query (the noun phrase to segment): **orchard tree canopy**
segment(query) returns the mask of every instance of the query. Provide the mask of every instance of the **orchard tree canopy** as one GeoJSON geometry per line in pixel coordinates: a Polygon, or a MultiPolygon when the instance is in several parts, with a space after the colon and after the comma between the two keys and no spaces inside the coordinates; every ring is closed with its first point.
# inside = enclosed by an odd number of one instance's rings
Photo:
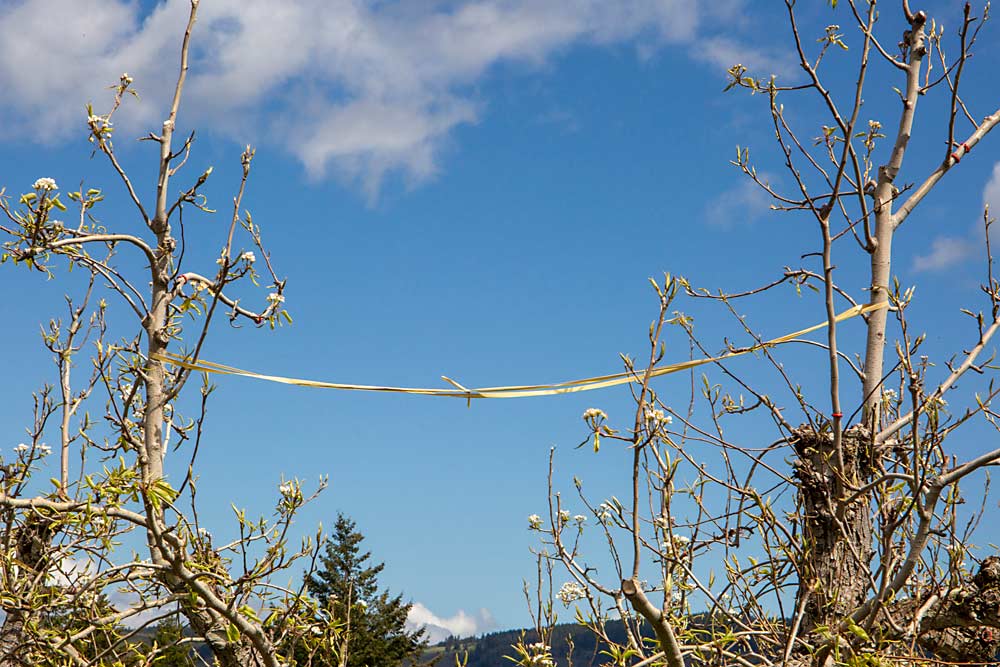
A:
{"type": "Polygon", "coordinates": [[[215,0],[83,3],[57,16],[37,0],[0,7],[1,137],[21,153],[3,161],[0,231],[14,329],[43,303],[41,344],[53,366],[40,371],[26,346],[11,347],[4,411],[25,435],[0,452],[0,666],[125,664],[183,659],[185,645],[202,642],[222,667],[391,663],[416,655],[422,635],[403,628],[408,615],[471,635],[490,615],[441,617],[389,593],[405,575],[428,596],[484,607],[515,595],[510,550],[534,536],[537,573],[525,587],[537,636],[512,645],[509,657],[521,666],[553,664],[553,626],[563,612],[596,633],[606,665],[838,665],[986,663],[1000,650],[1000,576],[988,472],[1000,462],[995,354],[1000,308],[989,203],[1000,197],[1000,168],[992,132],[1000,120],[1000,95],[990,83],[999,45],[986,7],[866,0],[754,3],[626,2],[285,3],[215,0]],[[559,57],[583,63],[578,112],[606,113],[581,132],[556,104],[477,154],[510,162],[454,183],[431,183],[452,140],[473,141],[491,80],[501,110],[512,113],[534,89],[514,70],[551,64],[559,57]],[[201,374],[215,360],[276,377],[352,373],[378,390],[448,368],[459,402],[438,397],[336,394],[201,374]],[[622,357],[625,388],[540,398],[525,359],[563,377],[593,376],[593,352],[634,348],[622,357]],[[641,87],[623,95],[606,52],[627,42],[653,73],[657,57],[678,63],[650,105],[641,87]],[[325,516],[314,501],[331,473],[338,504],[351,503],[391,567],[371,564],[354,523],[340,514],[331,538],[309,528],[325,516]],[[407,217],[408,227],[348,226],[338,218],[346,192],[316,185],[329,175],[362,189],[358,210],[407,217]],[[230,145],[248,133],[301,162],[290,180],[267,162],[258,183],[258,150],[230,145]],[[705,160],[721,136],[738,144],[730,166],[744,185],[729,190],[705,160]],[[465,388],[475,374],[522,387],[531,400],[495,401],[465,388]],[[17,142],[60,141],[63,126],[86,138],[49,165],[46,149],[17,142]],[[643,290],[652,301],[649,329],[621,306],[643,290]],[[728,76],[709,96],[698,68],[723,62],[728,76]],[[135,638],[152,624],[164,629],[152,653],[135,638]],[[641,201],[656,203],[647,227],[631,226],[641,201]],[[976,225],[951,223],[973,202],[976,225]],[[296,282],[305,316],[289,313],[296,282]],[[548,484],[541,506],[527,498],[548,484]]]}

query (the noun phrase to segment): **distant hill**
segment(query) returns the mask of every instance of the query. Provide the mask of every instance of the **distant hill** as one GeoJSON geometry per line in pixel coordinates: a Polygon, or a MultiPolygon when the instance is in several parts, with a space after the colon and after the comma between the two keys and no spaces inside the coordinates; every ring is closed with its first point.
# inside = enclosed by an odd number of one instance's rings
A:
{"type": "MultiPolygon", "coordinates": [[[[505,656],[513,656],[514,652],[511,647],[524,635],[526,645],[539,641],[535,630],[509,630],[485,634],[481,637],[457,639],[453,637],[428,648],[420,660],[422,664],[434,663],[436,667],[454,667],[456,655],[461,659],[468,652],[467,667],[497,667],[514,664],[505,656]]],[[[552,641],[552,654],[558,667],[569,666],[570,640],[572,640],[572,667],[595,667],[603,662],[601,652],[607,646],[598,643],[595,636],[586,628],[577,624],[569,623],[555,626],[552,641]]],[[[609,637],[615,642],[626,643],[626,633],[622,621],[609,621],[606,626],[609,637]]]]}
{"type": "MultiPolygon", "coordinates": [[[[475,638],[460,638],[451,637],[426,649],[416,666],[431,665],[438,667],[455,667],[457,656],[461,661],[468,653],[467,667],[501,667],[515,664],[506,658],[515,654],[511,647],[523,636],[526,644],[538,642],[538,634],[533,630],[507,630],[489,633],[475,638]]],[[[600,653],[608,647],[602,643],[598,643],[595,636],[586,628],[575,623],[557,624],[553,630],[552,653],[557,667],[594,667],[608,661],[600,653]],[[572,664],[569,659],[572,644],[572,664]]],[[[607,632],[612,641],[622,644],[626,643],[626,633],[622,621],[608,621],[606,625],[607,632]]],[[[212,664],[212,655],[207,645],[199,642],[193,649],[205,660],[205,664],[212,664]]],[[[141,629],[135,638],[150,644],[155,633],[155,627],[141,629]]],[[[646,628],[646,635],[652,638],[652,631],[646,628]]],[[[191,630],[185,629],[185,634],[189,634],[191,630]]]]}

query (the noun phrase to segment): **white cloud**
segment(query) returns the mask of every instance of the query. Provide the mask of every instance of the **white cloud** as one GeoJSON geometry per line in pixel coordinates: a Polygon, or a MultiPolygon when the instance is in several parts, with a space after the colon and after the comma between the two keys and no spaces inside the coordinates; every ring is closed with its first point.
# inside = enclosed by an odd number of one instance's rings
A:
{"type": "Polygon", "coordinates": [[[747,67],[749,76],[767,81],[771,74],[776,74],[783,78],[790,75],[798,66],[789,57],[769,53],[761,49],[751,47],[730,37],[714,36],[698,40],[692,46],[692,57],[724,71],[738,63],[743,64],[747,67]]]}
{"type": "MultiPolygon", "coordinates": [[[[758,185],[747,177],[741,177],[740,182],[730,189],[721,192],[714,196],[705,209],[705,220],[708,225],[721,228],[728,229],[741,224],[750,224],[770,211],[769,207],[772,201],[769,195],[758,185]]],[[[759,173],[759,178],[765,183],[774,181],[766,173],[759,173]]]]}
{"type": "Polygon", "coordinates": [[[914,270],[919,271],[929,271],[945,269],[968,257],[974,251],[976,246],[967,239],[955,237],[937,237],[932,241],[930,250],[927,254],[917,256],[914,261],[914,270]]]}
{"type": "MultiPolygon", "coordinates": [[[[932,241],[930,251],[924,255],[918,255],[914,261],[914,269],[918,271],[931,271],[949,268],[973,255],[983,248],[983,225],[981,219],[973,224],[969,234],[964,237],[939,236],[932,241]]],[[[1000,210],[1000,161],[994,165],[991,176],[984,188],[983,195],[983,207],[990,206],[991,217],[995,218],[1000,210]]],[[[991,231],[991,242],[996,240],[991,231]]]]}
{"type": "Polygon", "coordinates": [[[48,583],[55,586],[66,587],[87,583],[94,573],[94,563],[89,559],[70,556],[64,556],[51,565],[48,572],[48,583]]]}
{"type": "MultiPolygon", "coordinates": [[[[235,140],[278,143],[299,158],[313,177],[331,170],[361,184],[372,195],[388,172],[398,172],[414,182],[433,177],[451,131],[458,125],[476,122],[485,106],[474,88],[498,63],[517,62],[542,68],[555,55],[576,44],[604,45],[634,40],[644,53],[668,44],[688,45],[693,59],[728,67],[734,59],[766,69],[776,63],[763,52],[749,50],[730,38],[714,37],[713,30],[731,29],[741,1],[731,0],[715,5],[678,0],[456,0],[452,2],[381,2],[354,0],[213,0],[201,4],[181,125],[206,127],[231,135],[235,140]]],[[[23,0],[3,4],[0,13],[0,134],[53,142],[84,128],[83,105],[90,100],[100,111],[108,106],[110,86],[125,70],[132,75],[143,100],[125,105],[118,125],[134,135],[157,129],[173,91],[180,37],[186,22],[188,0],[162,0],[147,14],[135,0],[23,0]]]]}
{"type": "Polygon", "coordinates": [[[989,206],[994,216],[1000,213],[1000,161],[994,165],[991,177],[984,188],[983,199],[983,204],[989,206]]]}
{"type": "Polygon", "coordinates": [[[432,643],[437,643],[445,639],[449,636],[466,637],[478,635],[491,630],[495,628],[495,622],[490,611],[482,607],[473,617],[461,610],[451,617],[439,617],[422,604],[418,602],[413,604],[408,615],[407,627],[410,631],[420,628],[425,628],[428,640],[432,643]]]}

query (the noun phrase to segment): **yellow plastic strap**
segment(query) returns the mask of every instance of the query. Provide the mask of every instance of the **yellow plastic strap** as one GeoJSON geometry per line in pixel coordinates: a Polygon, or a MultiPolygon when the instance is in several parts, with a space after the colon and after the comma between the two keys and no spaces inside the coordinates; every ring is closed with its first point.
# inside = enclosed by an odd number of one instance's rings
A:
{"type": "MultiPolygon", "coordinates": [[[[192,360],[170,353],[154,355],[154,359],[190,370],[216,374],[240,376],[279,383],[307,387],[359,391],[398,393],[468,399],[533,397],[589,391],[625,384],[641,382],[646,373],[646,369],[550,384],[489,387],[468,389],[449,377],[441,377],[456,389],[417,388],[337,383],[262,374],[204,360],[192,360]]],[[[651,378],[687,370],[705,364],[717,362],[790,341],[828,326],[828,321],[779,337],[740,351],[732,352],[716,357],[697,359],[655,368],[650,373],[651,378]]],[[[837,315],[834,320],[838,322],[888,306],[887,302],[873,304],[857,305],[837,315]]]]}

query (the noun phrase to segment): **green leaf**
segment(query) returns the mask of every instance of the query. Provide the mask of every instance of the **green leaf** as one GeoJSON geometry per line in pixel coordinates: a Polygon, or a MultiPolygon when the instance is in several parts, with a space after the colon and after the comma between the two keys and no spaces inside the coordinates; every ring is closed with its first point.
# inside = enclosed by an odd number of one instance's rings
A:
{"type": "Polygon", "coordinates": [[[148,485],[147,494],[154,506],[158,509],[163,502],[171,503],[177,498],[178,494],[165,479],[161,478],[148,485]]]}
{"type": "Polygon", "coordinates": [[[870,641],[870,637],[865,631],[865,630],[856,624],[853,619],[847,616],[848,629],[850,632],[863,641],[868,642],[870,641]]]}
{"type": "Polygon", "coordinates": [[[255,621],[259,623],[260,619],[259,617],[253,608],[247,605],[244,605],[239,608],[240,613],[250,619],[255,621]]]}

